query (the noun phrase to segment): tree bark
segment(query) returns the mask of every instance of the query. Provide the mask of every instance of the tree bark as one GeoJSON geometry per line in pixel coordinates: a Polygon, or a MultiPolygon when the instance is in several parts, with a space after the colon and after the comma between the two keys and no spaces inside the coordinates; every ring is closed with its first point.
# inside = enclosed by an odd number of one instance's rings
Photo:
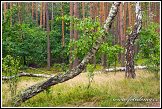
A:
{"type": "Polygon", "coordinates": [[[36,24],[38,24],[38,3],[36,1],[35,5],[36,9],[35,8],[36,14],[36,24]]]}
{"type": "MultiPolygon", "coordinates": [[[[11,13],[10,20],[10,26],[12,26],[12,15],[11,13]]],[[[10,9],[12,9],[13,3],[11,1],[10,5],[10,9]]],[[[12,11],[11,10],[11,12],[12,12],[12,11]]]]}
{"type": "MultiPolygon", "coordinates": [[[[79,18],[79,7],[78,2],[74,2],[74,17],[79,18]]],[[[73,63],[73,67],[77,67],[75,66],[79,65],[79,61],[78,57],[75,57],[75,59],[73,63]]],[[[78,31],[74,29],[74,38],[75,41],[78,40],[78,31]]],[[[75,28],[76,24],[74,24],[74,28],[75,28]]],[[[77,46],[74,46],[74,50],[76,47],[77,46]]]]}
{"type": "Polygon", "coordinates": [[[132,25],[132,18],[131,20],[132,16],[132,8],[131,3],[128,3],[128,24],[130,28],[132,25]]]}
{"type": "Polygon", "coordinates": [[[54,5],[54,3],[52,3],[52,9],[51,22],[51,31],[53,29],[53,25],[54,15],[53,11],[54,5]]]}
{"type": "Polygon", "coordinates": [[[42,27],[43,23],[42,17],[43,11],[43,1],[41,4],[40,17],[40,27],[42,27]]]}
{"type": "MultiPolygon", "coordinates": [[[[100,37],[99,37],[92,47],[88,53],[84,58],[80,64],[71,70],[66,72],[65,74],[62,74],[52,77],[49,79],[43,82],[33,85],[21,92],[17,95],[14,97],[14,101],[13,102],[14,106],[18,106],[23,102],[24,102],[34,96],[43,91],[49,87],[57,84],[60,83],[64,82],[75,77],[81,73],[85,68],[85,67],[95,54],[98,50],[100,46],[103,42],[103,38],[106,36],[104,35],[100,37]]],[[[110,12],[109,16],[108,16],[105,24],[104,27],[106,30],[109,29],[110,29],[112,22],[117,13],[117,10],[120,3],[119,2],[115,2],[112,6],[110,12]]]]}
{"type": "MultiPolygon", "coordinates": [[[[113,68],[105,69],[105,72],[109,72],[122,71],[126,71],[126,67],[115,67],[117,68],[113,68]]],[[[145,66],[135,66],[134,68],[139,70],[140,69],[147,69],[147,67],[145,66]]]]}
{"type": "Polygon", "coordinates": [[[34,21],[34,2],[32,2],[32,18],[34,21]]]}
{"type": "Polygon", "coordinates": [[[7,77],[9,76],[2,76],[2,80],[8,80],[12,79],[16,77],[28,76],[29,77],[39,77],[48,78],[56,76],[54,75],[41,74],[35,74],[23,72],[19,73],[19,74],[12,76],[7,77]]]}
{"type": "Polygon", "coordinates": [[[62,21],[62,47],[66,46],[65,45],[64,32],[64,11],[63,7],[64,3],[62,1],[61,5],[61,9],[62,21]]]}
{"type": "Polygon", "coordinates": [[[43,2],[43,28],[46,28],[46,9],[45,2],[43,2]]]}
{"type": "Polygon", "coordinates": [[[46,23],[47,37],[47,69],[50,70],[51,62],[51,56],[50,43],[50,32],[49,21],[48,8],[48,3],[46,3],[44,4],[46,8],[45,7],[46,13],[46,23]]]}
{"type": "MultiPolygon", "coordinates": [[[[125,39],[124,41],[125,38],[123,37],[125,37],[123,31],[123,27],[124,29],[123,24],[123,16],[124,18],[123,11],[123,4],[120,4],[119,9],[119,21],[118,19],[119,23],[119,43],[123,48],[124,46],[125,41],[124,43],[125,39]]],[[[125,63],[125,57],[124,53],[120,53],[120,60],[122,68],[124,65],[125,67],[124,61],[125,63]]]]}
{"type": "MultiPolygon", "coordinates": [[[[105,3],[104,2],[100,2],[100,24],[103,25],[106,18],[105,17],[105,5],[104,7],[105,3]]],[[[106,54],[102,54],[101,59],[101,63],[104,68],[106,68],[106,62],[107,64],[106,59],[106,54]]],[[[106,40],[105,38],[104,40],[106,40]]]]}
{"type": "MultiPolygon", "coordinates": [[[[73,24],[71,20],[70,23],[70,43],[72,41],[74,33],[73,28],[73,24]]],[[[69,62],[69,69],[71,70],[73,66],[72,59],[72,47],[70,47],[70,51],[69,62]]],[[[70,16],[73,16],[74,12],[74,7],[73,2],[70,2],[70,16]]]]}
{"type": "Polygon", "coordinates": [[[21,24],[21,4],[22,3],[18,2],[18,8],[19,6],[18,12],[18,16],[19,24],[21,24]]]}
{"type": "MultiPolygon", "coordinates": [[[[123,30],[124,28],[123,34],[125,38],[126,35],[126,31],[127,27],[126,29],[127,25],[127,13],[128,3],[125,2],[124,5],[124,19],[123,23],[124,21],[123,30]]],[[[127,38],[123,39],[126,40],[126,39],[127,38]]]]}
{"type": "Polygon", "coordinates": [[[136,19],[133,30],[132,30],[131,34],[128,35],[128,39],[126,45],[126,55],[125,53],[126,57],[126,68],[125,77],[128,78],[135,78],[136,76],[134,66],[134,45],[135,47],[134,43],[137,38],[140,31],[142,27],[142,19],[141,8],[139,4],[139,2],[137,2],[136,5],[136,11],[135,9],[136,13],[136,19]]]}
{"type": "Polygon", "coordinates": [[[82,2],[82,14],[83,20],[85,17],[85,4],[86,3],[82,2]]]}
{"type": "Polygon", "coordinates": [[[4,22],[6,20],[6,16],[7,6],[7,2],[4,2],[4,22]]]}

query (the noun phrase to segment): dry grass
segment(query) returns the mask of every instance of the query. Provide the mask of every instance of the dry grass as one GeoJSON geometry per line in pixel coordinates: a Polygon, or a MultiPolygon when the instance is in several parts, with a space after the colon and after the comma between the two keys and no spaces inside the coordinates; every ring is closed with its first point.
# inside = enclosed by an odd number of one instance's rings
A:
{"type": "MultiPolygon", "coordinates": [[[[104,73],[98,74],[100,73],[96,73],[94,77],[94,82],[93,80],[91,88],[92,87],[89,91],[85,90],[85,86],[87,86],[88,82],[87,74],[86,73],[82,73],[76,77],[70,80],[63,83],[59,84],[54,87],[52,87],[52,95],[50,95],[54,97],[47,98],[49,97],[44,93],[39,94],[21,105],[24,106],[52,106],[50,107],[57,106],[77,106],[75,107],[82,106],[94,106],[119,106],[124,104],[120,103],[115,104],[110,102],[109,100],[115,97],[128,97],[132,94],[140,95],[146,97],[151,97],[156,96],[156,98],[159,98],[159,95],[157,91],[159,91],[159,83],[153,79],[149,79],[154,77],[154,75],[143,70],[139,70],[135,72],[137,76],[135,80],[125,80],[125,76],[124,78],[125,73],[123,72],[117,72],[115,75],[114,72],[104,73]],[[157,86],[149,86],[152,85],[154,84],[157,86]]],[[[21,78],[18,84],[18,91],[22,90],[30,86],[42,81],[44,81],[47,79],[41,78],[21,77],[21,78]]],[[[3,97],[2,105],[5,106],[9,106],[7,105],[10,99],[9,89],[6,83],[2,83],[2,99],[3,97]]],[[[145,105],[141,104],[129,104],[130,106],[133,105],[142,106],[146,106],[146,103],[145,105]]]]}

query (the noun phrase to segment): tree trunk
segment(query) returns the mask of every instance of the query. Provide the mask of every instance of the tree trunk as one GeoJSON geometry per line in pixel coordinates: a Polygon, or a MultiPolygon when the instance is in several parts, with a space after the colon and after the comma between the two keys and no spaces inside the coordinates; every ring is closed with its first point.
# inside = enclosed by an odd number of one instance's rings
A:
{"type": "Polygon", "coordinates": [[[52,3],[52,9],[51,22],[51,31],[53,29],[53,25],[54,15],[53,11],[54,3],[52,3]]]}
{"type": "Polygon", "coordinates": [[[18,12],[18,16],[19,24],[21,24],[21,4],[22,3],[18,2],[18,8],[19,6],[18,12]]]}
{"type": "Polygon", "coordinates": [[[36,24],[38,24],[38,6],[37,2],[35,3],[36,11],[35,9],[36,13],[36,24]]]}
{"type": "Polygon", "coordinates": [[[43,2],[43,28],[46,28],[46,9],[45,2],[43,2]]]}
{"type": "MultiPolygon", "coordinates": [[[[124,19],[123,24],[124,22],[123,29],[124,29],[123,34],[125,38],[126,35],[127,23],[127,13],[128,3],[126,1],[124,4],[124,19]]],[[[126,40],[126,39],[127,38],[123,39],[126,40]]]]}
{"type": "Polygon", "coordinates": [[[85,4],[86,3],[82,2],[82,14],[83,20],[85,17],[85,4]]]}
{"type": "MultiPolygon", "coordinates": [[[[125,42],[124,38],[125,40],[124,36],[125,37],[123,33],[123,16],[124,18],[123,13],[123,4],[120,4],[119,9],[119,42],[122,47],[124,47],[124,42],[125,44],[124,40],[125,42]]],[[[124,56],[125,58],[124,53],[120,53],[120,58],[121,66],[122,66],[126,65],[124,64],[125,60],[124,56]]]]}
{"type": "Polygon", "coordinates": [[[131,27],[132,25],[132,18],[131,20],[132,14],[132,9],[131,4],[132,3],[128,2],[128,26],[131,27]]]}
{"type": "Polygon", "coordinates": [[[47,69],[50,70],[51,62],[51,56],[50,43],[50,32],[49,23],[48,19],[49,21],[48,8],[48,3],[46,3],[44,4],[46,8],[45,7],[46,13],[46,23],[47,37],[47,69]]]}
{"type": "Polygon", "coordinates": [[[63,7],[64,3],[62,1],[61,5],[61,9],[62,21],[62,47],[66,46],[65,45],[64,34],[64,11],[63,7]]]}
{"type": "Polygon", "coordinates": [[[32,2],[32,18],[34,21],[34,2],[32,2]]]}
{"type": "Polygon", "coordinates": [[[9,76],[2,76],[2,80],[10,80],[16,77],[21,77],[25,76],[30,77],[37,77],[48,78],[56,76],[54,75],[40,74],[36,74],[23,72],[20,72],[19,74],[11,76],[7,77],[9,76]]]}
{"type": "MultiPolygon", "coordinates": [[[[79,7],[78,2],[74,2],[74,17],[79,18],[79,7]]],[[[79,60],[78,57],[76,57],[73,63],[73,68],[77,66],[79,64],[79,60]]],[[[74,38],[75,41],[78,40],[78,34],[77,30],[74,29],[74,38]]],[[[74,28],[75,28],[76,24],[74,24],[74,28]]],[[[77,46],[74,46],[74,50],[76,47],[77,46]]]]}
{"type": "MultiPolygon", "coordinates": [[[[98,50],[100,46],[103,42],[103,38],[106,36],[104,35],[100,37],[99,37],[96,42],[95,42],[93,46],[88,53],[84,58],[80,64],[71,70],[66,72],[65,74],[62,74],[52,77],[49,79],[45,81],[31,86],[14,97],[14,102],[13,100],[14,106],[18,106],[21,105],[22,102],[24,102],[29,99],[41,92],[48,88],[49,87],[57,84],[60,83],[64,82],[75,77],[81,73],[85,68],[85,67],[95,54],[98,50]]],[[[111,11],[110,9],[110,13],[108,17],[104,26],[105,30],[110,29],[111,25],[113,20],[116,15],[117,11],[117,9],[120,3],[119,2],[115,2],[112,6],[111,11]]]]}
{"type": "Polygon", "coordinates": [[[42,19],[43,9],[43,1],[41,4],[40,17],[40,27],[42,27],[43,23],[42,19]]]}
{"type": "Polygon", "coordinates": [[[6,20],[6,16],[7,6],[7,2],[4,2],[4,22],[6,20]]]}
{"type": "MultiPolygon", "coordinates": [[[[12,26],[12,15],[11,13],[10,20],[10,26],[12,26]]],[[[12,9],[13,4],[14,3],[10,2],[10,9],[12,9]]],[[[11,10],[11,12],[12,12],[12,11],[11,10]]]]}
{"type": "Polygon", "coordinates": [[[128,39],[126,45],[126,70],[125,77],[128,78],[135,78],[136,76],[134,66],[134,43],[137,38],[138,35],[142,27],[142,19],[141,8],[139,4],[139,2],[137,2],[136,5],[136,19],[133,30],[132,31],[130,35],[128,35],[128,39]]]}
{"type": "MultiPolygon", "coordinates": [[[[102,26],[105,20],[105,9],[104,5],[105,3],[104,2],[100,2],[100,23],[102,26]]],[[[104,68],[106,67],[106,62],[107,64],[106,59],[106,55],[104,54],[102,54],[101,59],[101,63],[104,68]]],[[[104,40],[106,40],[105,38],[104,40]]]]}
{"type": "MultiPolygon", "coordinates": [[[[74,33],[73,26],[73,24],[71,20],[70,23],[70,43],[72,41],[74,33]]],[[[70,51],[69,62],[69,69],[71,70],[73,66],[72,57],[72,47],[70,47],[70,51]]],[[[70,16],[73,16],[74,12],[74,7],[73,2],[70,2],[70,16]]]]}

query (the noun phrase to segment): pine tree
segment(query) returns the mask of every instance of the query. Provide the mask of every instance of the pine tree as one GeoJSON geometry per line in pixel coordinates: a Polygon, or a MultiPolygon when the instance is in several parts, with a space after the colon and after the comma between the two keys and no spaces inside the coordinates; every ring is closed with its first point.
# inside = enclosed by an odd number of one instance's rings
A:
{"type": "Polygon", "coordinates": [[[46,23],[47,37],[47,69],[50,70],[51,62],[51,56],[50,43],[50,33],[49,20],[48,7],[48,3],[45,3],[44,6],[45,6],[46,16],[46,23]]]}
{"type": "Polygon", "coordinates": [[[43,16],[42,18],[43,12],[43,2],[41,3],[40,16],[40,27],[42,27],[43,23],[43,19],[42,21],[43,16]]]}
{"type": "MultiPolygon", "coordinates": [[[[74,17],[79,18],[79,7],[78,2],[74,2],[74,17]]],[[[79,60],[78,57],[76,57],[73,63],[73,67],[75,67],[79,64],[79,60]]],[[[74,29],[74,41],[75,40],[79,39],[78,38],[78,34],[77,30],[74,29]]],[[[76,24],[74,24],[74,28],[75,28],[76,24]]],[[[74,50],[76,47],[75,45],[74,50]]]]}
{"type": "MultiPolygon", "coordinates": [[[[74,33],[73,26],[74,26],[72,22],[72,19],[70,22],[70,43],[73,38],[74,33]]],[[[69,69],[72,69],[73,65],[72,58],[72,46],[70,49],[69,63],[69,69]]],[[[70,2],[70,16],[73,16],[74,14],[74,6],[73,2],[70,2]]]]}
{"type": "Polygon", "coordinates": [[[4,17],[4,22],[6,20],[6,16],[7,6],[7,2],[4,2],[4,15],[3,13],[4,17]]]}
{"type": "Polygon", "coordinates": [[[63,7],[64,3],[62,1],[61,5],[61,9],[62,21],[62,47],[66,46],[65,45],[64,32],[64,11],[63,7]]]}

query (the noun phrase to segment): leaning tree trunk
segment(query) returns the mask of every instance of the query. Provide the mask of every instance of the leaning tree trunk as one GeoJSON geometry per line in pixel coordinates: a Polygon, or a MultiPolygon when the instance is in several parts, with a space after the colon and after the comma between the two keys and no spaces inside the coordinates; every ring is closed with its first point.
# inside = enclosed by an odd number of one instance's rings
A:
{"type": "Polygon", "coordinates": [[[136,19],[133,30],[128,36],[128,39],[126,45],[126,70],[125,77],[128,78],[135,78],[136,76],[134,66],[134,51],[135,53],[134,48],[135,47],[134,43],[137,38],[138,35],[141,29],[142,25],[142,19],[141,8],[139,4],[139,2],[137,2],[136,5],[136,19]]]}
{"type": "MultiPolygon", "coordinates": [[[[62,74],[52,77],[45,81],[40,83],[34,84],[36,85],[31,86],[25,90],[19,93],[14,97],[14,101],[13,102],[14,106],[18,106],[23,102],[24,102],[34,96],[43,91],[49,87],[55,85],[59,83],[61,83],[73,78],[81,73],[85,68],[85,67],[89,61],[90,61],[97,51],[102,43],[103,43],[103,38],[106,36],[104,35],[100,37],[99,37],[96,42],[95,42],[93,46],[86,56],[84,58],[80,64],[71,70],[66,72],[65,74],[62,74]]],[[[109,29],[111,26],[113,20],[117,13],[118,6],[121,4],[118,2],[115,3],[114,2],[111,8],[110,13],[108,17],[104,26],[105,29],[109,29]]]]}

